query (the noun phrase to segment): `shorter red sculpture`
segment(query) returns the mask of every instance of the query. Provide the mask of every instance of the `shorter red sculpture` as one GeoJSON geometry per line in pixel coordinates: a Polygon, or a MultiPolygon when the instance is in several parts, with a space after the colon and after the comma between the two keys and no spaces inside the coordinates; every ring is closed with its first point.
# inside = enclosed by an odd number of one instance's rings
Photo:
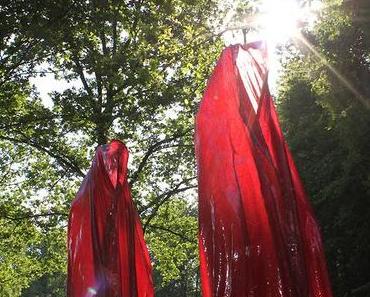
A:
{"type": "Polygon", "coordinates": [[[150,297],[154,295],[151,273],[151,264],[138,214],[131,198],[127,177],[128,150],[122,142],[114,140],[109,144],[98,147],[91,167],[82,184],[76,197],[73,201],[69,219],[68,234],[68,284],[67,293],[69,297],[120,297],[124,296],[135,297],[150,297]]]}

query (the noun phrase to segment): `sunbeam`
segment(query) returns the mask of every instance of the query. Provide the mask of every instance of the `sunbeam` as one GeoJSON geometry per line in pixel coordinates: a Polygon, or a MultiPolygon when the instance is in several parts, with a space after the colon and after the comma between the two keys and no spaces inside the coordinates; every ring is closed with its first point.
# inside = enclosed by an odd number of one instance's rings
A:
{"type": "Polygon", "coordinates": [[[347,78],[342,75],[334,66],[329,63],[325,56],[323,56],[320,52],[316,50],[312,44],[301,34],[300,34],[295,38],[298,38],[316,57],[328,68],[331,73],[333,73],[354,96],[361,101],[366,108],[370,108],[370,102],[368,98],[366,98],[356,90],[356,89],[347,78]]]}

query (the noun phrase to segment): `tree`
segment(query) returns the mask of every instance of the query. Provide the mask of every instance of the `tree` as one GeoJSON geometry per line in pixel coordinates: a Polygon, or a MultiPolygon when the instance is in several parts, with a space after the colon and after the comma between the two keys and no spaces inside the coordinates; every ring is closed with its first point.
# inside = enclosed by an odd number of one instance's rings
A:
{"type": "Polygon", "coordinates": [[[317,213],[322,228],[333,285],[336,296],[367,296],[369,292],[369,274],[367,264],[370,260],[368,253],[370,243],[368,234],[369,226],[369,192],[370,144],[369,138],[370,116],[370,90],[368,84],[370,77],[370,66],[369,62],[370,52],[368,19],[363,13],[368,5],[366,1],[326,1],[326,5],[314,29],[304,33],[302,39],[294,46],[284,70],[277,102],[281,119],[287,139],[292,149],[317,213]]]}
{"type": "MultiPolygon", "coordinates": [[[[5,21],[1,31],[4,41],[1,45],[1,99],[0,138],[3,172],[7,172],[1,181],[2,195],[0,206],[0,235],[8,240],[1,245],[0,273],[2,296],[19,296],[23,288],[23,296],[41,294],[38,290],[53,283],[58,284],[65,275],[66,257],[65,249],[66,221],[70,203],[88,167],[96,145],[105,143],[112,138],[119,138],[128,144],[132,158],[130,164],[130,184],[146,231],[149,246],[153,246],[152,256],[155,263],[158,290],[181,291],[182,296],[194,296],[197,292],[196,273],[195,230],[196,216],[191,203],[183,203],[195,194],[189,190],[196,188],[192,138],[193,116],[209,73],[220,50],[220,41],[209,30],[213,15],[218,15],[216,3],[211,1],[86,1],[62,0],[34,1],[2,1],[0,10],[5,21]],[[45,107],[29,80],[33,76],[51,74],[57,79],[71,82],[72,86],[64,91],[51,94],[53,108],[45,107]],[[169,221],[170,212],[178,215],[169,221]],[[168,246],[164,252],[159,246],[168,246]]],[[[49,293],[57,296],[59,288],[53,287],[49,293]]]]}

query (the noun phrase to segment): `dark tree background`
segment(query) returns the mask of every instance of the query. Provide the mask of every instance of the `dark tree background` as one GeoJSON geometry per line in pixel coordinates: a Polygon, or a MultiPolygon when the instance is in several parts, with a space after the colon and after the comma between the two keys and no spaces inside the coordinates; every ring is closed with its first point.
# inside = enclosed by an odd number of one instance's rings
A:
{"type": "Polygon", "coordinates": [[[291,49],[280,84],[277,104],[282,124],[289,144],[292,150],[321,225],[335,296],[370,296],[370,136],[370,3],[366,1],[326,1],[327,5],[321,14],[319,22],[313,30],[303,33],[303,39],[291,49]]]}

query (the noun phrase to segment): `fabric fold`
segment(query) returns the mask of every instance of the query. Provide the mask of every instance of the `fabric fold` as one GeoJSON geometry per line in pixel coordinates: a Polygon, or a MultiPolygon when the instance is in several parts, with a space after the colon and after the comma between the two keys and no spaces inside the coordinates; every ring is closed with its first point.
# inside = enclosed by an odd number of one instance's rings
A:
{"type": "Polygon", "coordinates": [[[224,50],[208,82],[196,119],[195,145],[198,170],[199,196],[199,231],[200,265],[203,297],[273,297],[277,296],[292,297],[328,297],[332,296],[319,229],[290,152],[283,136],[267,83],[268,70],[267,63],[267,51],[264,42],[258,42],[245,45],[233,45],[224,50]]]}
{"type": "Polygon", "coordinates": [[[109,144],[98,147],[91,167],[84,180],[72,204],[69,218],[68,233],[68,276],[67,293],[69,297],[119,297],[123,296],[142,297],[150,297],[154,295],[149,254],[144,239],[140,220],[132,200],[127,179],[127,171],[128,151],[125,145],[116,139],[109,144]]]}

